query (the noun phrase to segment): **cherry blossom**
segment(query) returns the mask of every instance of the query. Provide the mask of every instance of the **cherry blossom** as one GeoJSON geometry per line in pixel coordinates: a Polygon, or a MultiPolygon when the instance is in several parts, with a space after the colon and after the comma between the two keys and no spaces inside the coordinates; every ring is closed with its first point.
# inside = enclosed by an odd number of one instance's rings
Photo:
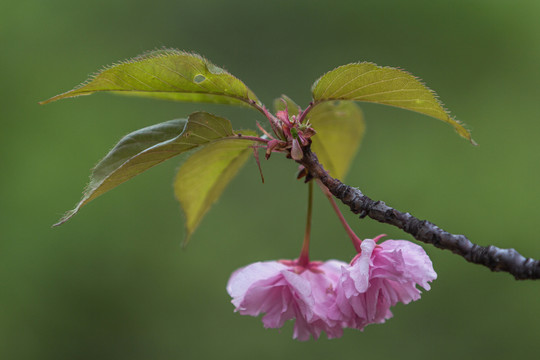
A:
{"type": "Polygon", "coordinates": [[[384,234],[374,239],[366,239],[361,242],[361,251],[348,265],[341,268],[341,276],[336,289],[336,304],[329,313],[329,317],[335,321],[342,320],[350,327],[362,330],[367,325],[373,323],[382,323],[393,316],[390,307],[400,302],[407,304],[420,298],[420,291],[415,285],[420,285],[426,290],[430,289],[429,283],[438,277],[433,269],[432,263],[422,247],[405,240],[386,240],[380,244],[376,243],[384,234]]]}
{"type": "Polygon", "coordinates": [[[341,268],[348,265],[343,262],[332,260],[323,263],[319,262],[310,262],[304,266],[300,265],[298,260],[282,260],[276,261],[258,262],[239,269],[233,273],[227,285],[227,289],[238,312],[243,315],[257,316],[264,312],[262,322],[266,328],[281,328],[287,320],[296,319],[294,326],[293,338],[303,341],[309,340],[311,334],[316,340],[323,330],[329,338],[341,337],[344,324],[341,319],[335,320],[329,319],[328,312],[336,302],[335,288],[341,275],[341,268]]]}

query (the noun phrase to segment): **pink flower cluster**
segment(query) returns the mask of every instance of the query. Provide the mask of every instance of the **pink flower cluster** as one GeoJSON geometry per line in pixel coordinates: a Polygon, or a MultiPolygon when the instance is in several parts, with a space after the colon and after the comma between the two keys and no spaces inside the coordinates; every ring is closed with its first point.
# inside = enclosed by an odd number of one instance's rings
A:
{"type": "Polygon", "coordinates": [[[281,328],[287,320],[295,319],[293,338],[303,341],[309,340],[311,334],[316,340],[323,330],[331,338],[340,337],[346,327],[362,330],[366,325],[373,323],[381,323],[393,316],[389,308],[400,302],[406,304],[421,297],[416,285],[420,285],[426,290],[430,289],[429,282],[437,278],[430,259],[421,247],[410,242],[402,240],[388,240],[376,245],[380,236],[374,239],[367,239],[361,242],[361,252],[348,264],[340,261],[332,260],[325,262],[311,262],[306,266],[301,266],[294,260],[258,262],[237,270],[232,275],[227,286],[227,290],[237,311],[241,314],[255,316],[264,313],[262,320],[265,328],[281,328]]]}

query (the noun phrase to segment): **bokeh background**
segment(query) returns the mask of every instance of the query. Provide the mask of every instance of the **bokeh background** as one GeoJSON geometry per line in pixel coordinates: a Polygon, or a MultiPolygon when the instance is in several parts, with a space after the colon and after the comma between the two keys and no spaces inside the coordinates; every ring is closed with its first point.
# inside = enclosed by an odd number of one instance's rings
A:
{"type": "MultiPolygon", "coordinates": [[[[306,187],[295,179],[296,165],[277,155],[262,163],[267,182],[261,185],[254,161],[250,161],[205,218],[187,249],[182,250],[183,219],[173,195],[172,180],[181,159],[170,160],[91,203],[67,224],[51,230],[51,225],[78,201],[91,167],[126,133],[151,124],[177,118],[202,109],[230,118],[236,128],[251,127],[260,116],[253,111],[214,105],[186,104],[99,94],[40,106],[36,102],[71,88],[102,66],[163,46],[198,52],[243,80],[268,105],[283,92],[304,106],[310,101],[310,85],[323,73],[339,65],[362,60],[408,69],[436,90],[453,114],[468,125],[480,146],[474,147],[456,135],[450,126],[420,114],[364,103],[368,132],[347,181],[373,198],[432,221],[451,232],[464,234],[478,244],[515,248],[525,255],[540,258],[538,227],[540,192],[539,92],[540,84],[540,1],[414,1],[218,1],[111,1],[25,0],[0,3],[0,215],[0,359],[245,359],[333,358],[398,359],[516,358],[538,354],[540,347],[540,282],[517,282],[510,276],[468,263],[456,255],[425,245],[440,277],[418,303],[395,307],[394,318],[383,325],[371,325],[362,332],[347,329],[342,339],[293,342],[291,323],[280,330],[264,330],[259,319],[236,315],[224,287],[232,270],[256,261],[296,257],[300,249],[305,218],[306,187]]],[[[354,250],[323,196],[316,195],[312,247],[313,259],[351,259],[354,250]]],[[[346,213],[353,227],[362,238],[387,233],[393,238],[412,239],[396,229],[346,213]]]]}

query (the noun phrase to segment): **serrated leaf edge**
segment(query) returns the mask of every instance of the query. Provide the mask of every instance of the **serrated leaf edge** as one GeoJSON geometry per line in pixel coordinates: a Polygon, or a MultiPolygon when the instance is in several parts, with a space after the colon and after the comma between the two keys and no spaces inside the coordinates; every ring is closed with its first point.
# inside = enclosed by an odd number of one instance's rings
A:
{"type": "MultiPolygon", "coordinates": [[[[183,55],[192,56],[202,61],[205,65],[209,72],[215,75],[224,74],[232,76],[243,84],[247,90],[247,97],[249,97],[249,93],[251,92],[255,99],[251,99],[258,105],[261,106],[262,104],[258,98],[244,82],[224,69],[214,64],[204,57],[194,52],[189,52],[173,48],[164,48],[146,51],[142,54],[136,56],[125,60],[115,62],[109,65],[104,66],[99,70],[94,72],[84,81],[70,90],[69,90],[45,100],[38,102],[38,104],[43,105],[65,98],[72,98],[80,96],[89,95],[95,92],[102,92],[100,91],[90,91],[69,96],[65,96],[70,93],[75,92],[86,86],[97,78],[100,74],[117,66],[133,64],[139,61],[158,58],[165,58],[177,55],[183,55]],[[215,72],[217,68],[219,71],[215,72]]],[[[242,101],[251,106],[251,103],[243,98],[235,96],[212,93],[201,93],[203,94],[227,97],[242,101]]],[[[130,90],[116,90],[110,92],[121,93],[126,92],[130,90]]],[[[192,93],[189,91],[178,91],[178,93],[192,93]]]]}
{"type": "MultiPolygon", "coordinates": [[[[355,62],[339,66],[325,73],[321,76],[312,84],[311,89],[312,94],[321,79],[330,73],[341,68],[353,65],[372,65],[376,67],[376,70],[397,70],[412,77],[426,89],[430,93],[446,115],[448,119],[455,122],[463,129],[464,133],[461,132],[455,129],[458,134],[468,140],[474,145],[478,145],[472,138],[470,132],[465,124],[451,115],[450,111],[446,108],[445,104],[441,101],[439,96],[435,91],[428,87],[422,79],[414,75],[408,71],[398,67],[384,66],[380,66],[372,62],[366,61],[361,62],[355,62]]],[[[341,99],[337,98],[337,99],[314,100],[315,105],[320,102],[340,100],[357,101],[355,100],[341,99]]],[[[433,117],[424,113],[408,109],[403,109],[405,110],[414,111],[426,116],[433,117]]],[[[372,102],[368,100],[359,100],[362,102],[372,102]]],[[[377,103],[378,102],[373,102],[381,105],[392,106],[390,105],[377,103]]],[[[450,122],[443,120],[443,121],[448,123],[453,126],[450,122]]]]}

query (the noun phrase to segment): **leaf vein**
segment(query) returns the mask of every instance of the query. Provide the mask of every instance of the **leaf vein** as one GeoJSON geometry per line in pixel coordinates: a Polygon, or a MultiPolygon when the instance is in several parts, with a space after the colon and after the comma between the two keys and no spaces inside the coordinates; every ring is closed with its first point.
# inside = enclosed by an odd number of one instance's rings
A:
{"type": "MultiPolygon", "coordinates": [[[[340,95],[340,97],[343,97],[356,92],[360,90],[370,86],[379,84],[381,83],[393,81],[399,79],[407,79],[407,77],[405,76],[399,76],[389,79],[385,79],[370,83],[364,85],[358,88],[356,88],[346,93],[340,95]]],[[[424,91],[424,89],[414,89],[417,90],[424,91]]],[[[372,94],[367,94],[370,95],[372,94]]]]}
{"type": "Polygon", "coordinates": [[[160,81],[164,84],[168,86],[172,87],[178,90],[181,90],[181,88],[177,87],[178,86],[172,84],[153,74],[133,64],[133,67],[146,74],[160,81]]]}
{"type": "Polygon", "coordinates": [[[348,71],[356,70],[355,69],[355,67],[351,67],[347,69],[346,69],[335,77],[326,87],[322,95],[321,93],[321,98],[324,98],[324,96],[328,90],[329,90],[336,80],[342,76],[348,71]]]}
{"type": "MultiPolygon", "coordinates": [[[[330,96],[331,98],[343,88],[350,83],[354,81],[355,81],[361,77],[373,72],[380,70],[380,69],[377,68],[377,69],[370,70],[357,75],[344,83],[333,92],[330,96]]],[[[341,76],[345,73],[344,72],[339,75],[340,76],[341,76]]],[[[351,69],[355,69],[357,68],[353,68],[351,69]]]]}
{"type": "MultiPolygon", "coordinates": [[[[138,78],[132,75],[121,67],[119,67],[118,70],[122,72],[129,77],[139,82],[150,89],[154,90],[155,91],[159,91],[159,89],[157,89],[154,87],[147,84],[138,78]]],[[[136,88],[132,86],[131,86],[133,90],[136,90],[136,88]]]]}
{"type": "Polygon", "coordinates": [[[169,71],[178,75],[186,80],[187,82],[192,83],[198,86],[202,89],[204,89],[209,90],[200,84],[193,82],[195,81],[190,80],[183,74],[161,63],[158,63],[158,65],[169,71]]]}
{"type": "MultiPolygon", "coordinates": [[[[200,125],[201,126],[205,127],[213,131],[221,137],[224,135],[220,133],[216,130],[216,129],[208,125],[195,120],[189,120],[191,123],[200,125]]],[[[232,135],[232,134],[229,130],[224,128],[225,134],[226,135],[232,135]]]]}
{"type": "MultiPolygon", "coordinates": [[[[216,87],[218,88],[220,87],[211,80],[207,75],[204,75],[202,74],[207,72],[203,69],[205,68],[201,69],[199,68],[194,64],[190,62],[183,62],[186,64],[190,66],[197,72],[201,73],[201,75],[205,76],[205,79],[209,81],[211,83],[216,87]]],[[[205,81],[201,82],[203,83],[197,84],[204,88],[209,92],[211,92],[204,82],[205,81]]]]}
{"type": "MultiPolygon", "coordinates": [[[[420,89],[398,89],[394,90],[389,90],[376,93],[372,93],[363,95],[359,95],[352,98],[351,99],[357,100],[368,97],[379,95],[389,94],[391,93],[406,92],[417,91],[424,92],[424,90],[420,89]]],[[[430,101],[431,103],[431,100],[422,100],[425,101],[430,101]]],[[[418,100],[416,99],[410,99],[413,100],[418,100]]],[[[394,100],[398,100],[400,99],[396,99],[394,100]]]]}

